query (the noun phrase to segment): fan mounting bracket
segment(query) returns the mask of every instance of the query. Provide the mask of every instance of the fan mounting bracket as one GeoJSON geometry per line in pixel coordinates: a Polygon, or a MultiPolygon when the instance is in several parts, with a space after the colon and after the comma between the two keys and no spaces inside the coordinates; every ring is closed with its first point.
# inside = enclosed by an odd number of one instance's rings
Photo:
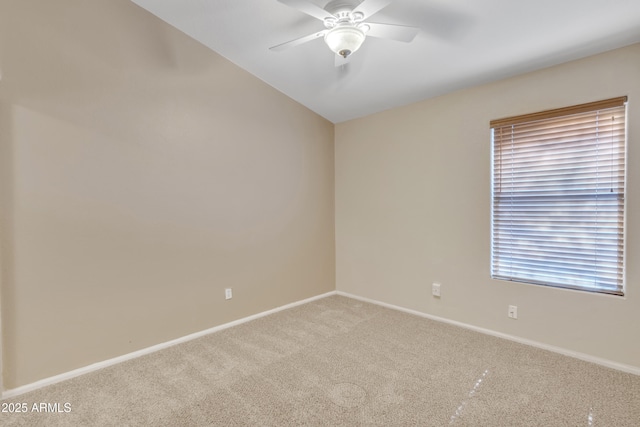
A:
{"type": "Polygon", "coordinates": [[[333,0],[328,2],[324,9],[325,10],[338,18],[339,13],[344,12],[350,13],[362,2],[358,0],[333,0]]]}

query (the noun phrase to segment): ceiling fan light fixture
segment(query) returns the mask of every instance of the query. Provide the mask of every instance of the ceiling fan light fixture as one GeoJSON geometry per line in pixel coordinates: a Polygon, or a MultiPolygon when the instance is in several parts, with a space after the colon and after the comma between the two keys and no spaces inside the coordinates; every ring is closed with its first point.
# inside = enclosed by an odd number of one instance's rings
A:
{"type": "Polygon", "coordinates": [[[332,51],[345,58],[358,50],[364,41],[366,36],[364,31],[357,27],[353,26],[337,26],[329,31],[324,38],[325,42],[332,51]]]}

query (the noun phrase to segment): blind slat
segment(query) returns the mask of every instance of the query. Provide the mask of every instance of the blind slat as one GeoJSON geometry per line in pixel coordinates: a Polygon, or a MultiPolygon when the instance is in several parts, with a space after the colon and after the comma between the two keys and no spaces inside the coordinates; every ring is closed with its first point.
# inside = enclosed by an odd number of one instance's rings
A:
{"type": "Polygon", "coordinates": [[[624,106],[627,101],[627,97],[623,96],[606,100],[566,107],[529,114],[507,118],[494,120],[490,121],[490,127],[493,128],[501,126],[507,126],[522,123],[532,123],[539,120],[552,120],[559,117],[567,117],[583,113],[587,113],[605,109],[624,106]]]}

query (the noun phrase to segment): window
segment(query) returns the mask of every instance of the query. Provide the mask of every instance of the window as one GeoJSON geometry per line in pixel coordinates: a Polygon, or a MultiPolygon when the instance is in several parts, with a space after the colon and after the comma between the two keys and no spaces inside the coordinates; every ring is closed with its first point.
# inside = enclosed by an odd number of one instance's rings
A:
{"type": "Polygon", "coordinates": [[[625,132],[626,96],[582,105],[492,121],[493,164],[492,187],[492,278],[512,281],[620,295],[624,293],[624,210],[626,137],[625,132]]]}

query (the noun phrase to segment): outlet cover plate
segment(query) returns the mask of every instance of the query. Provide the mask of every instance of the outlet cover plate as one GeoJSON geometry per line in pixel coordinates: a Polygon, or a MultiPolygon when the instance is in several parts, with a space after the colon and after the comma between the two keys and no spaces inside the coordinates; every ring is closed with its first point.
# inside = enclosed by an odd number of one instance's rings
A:
{"type": "Polygon", "coordinates": [[[433,283],[432,286],[432,295],[435,297],[440,297],[441,295],[441,285],[438,283],[433,283]]]}

